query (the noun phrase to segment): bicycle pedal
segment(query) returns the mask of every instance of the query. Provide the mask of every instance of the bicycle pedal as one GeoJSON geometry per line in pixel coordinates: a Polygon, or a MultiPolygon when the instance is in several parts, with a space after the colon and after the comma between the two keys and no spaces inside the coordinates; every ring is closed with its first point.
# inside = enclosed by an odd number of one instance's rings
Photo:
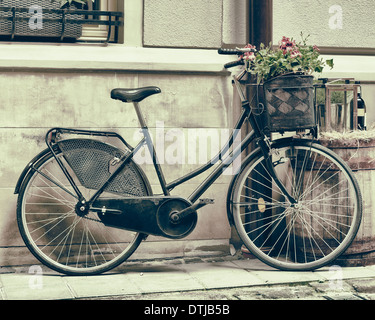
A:
{"type": "Polygon", "coordinates": [[[214,199],[202,198],[204,199],[199,199],[199,202],[193,205],[191,208],[195,208],[193,209],[197,210],[209,204],[214,204],[214,199]]]}
{"type": "Polygon", "coordinates": [[[210,204],[214,204],[214,199],[202,198],[204,199],[199,199],[200,203],[206,205],[210,204]]]}

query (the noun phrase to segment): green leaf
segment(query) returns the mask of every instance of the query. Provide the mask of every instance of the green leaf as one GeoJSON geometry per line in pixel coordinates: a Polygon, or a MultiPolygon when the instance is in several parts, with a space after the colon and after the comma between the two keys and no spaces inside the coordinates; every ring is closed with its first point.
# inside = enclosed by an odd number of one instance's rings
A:
{"type": "Polygon", "coordinates": [[[301,64],[297,61],[293,61],[292,63],[291,61],[291,66],[294,67],[298,66],[301,64]]]}
{"type": "Polygon", "coordinates": [[[332,69],[334,66],[334,64],[333,59],[328,59],[330,60],[326,60],[326,64],[332,69]]]}

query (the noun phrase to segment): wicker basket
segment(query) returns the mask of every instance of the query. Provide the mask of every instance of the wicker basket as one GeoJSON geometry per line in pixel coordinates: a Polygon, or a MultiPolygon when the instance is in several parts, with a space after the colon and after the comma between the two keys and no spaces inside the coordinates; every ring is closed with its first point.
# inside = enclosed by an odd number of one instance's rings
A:
{"type": "MultiPolygon", "coordinates": [[[[42,29],[36,29],[34,30],[30,28],[28,19],[26,20],[17,20],[15,24],[15,35],[18,36],[51,37],[62,37],[62,15],[57,13],[43,13],[43,18],[52,19],[60,19],[60,21],[43,21],[43,25],[42,29]]],[[[60,9],[60,1],[42,0],[0,0],[0,6],[22,8],[29,8],[33,5],[37,5],[45,9],[60,9]]],[[[64,30],[64,38],[72,38],[76,39],[82,36],[82,24],[66,23],[64,30]]],[[[12,21],[0,20],[0,35],[10,35],[12,32],[12,21]]],[[[22,12],[16,12],[16,18],[32,18],[36,13],[22,12]]],[[[66,19],[83,19],[83,15],[78,15],[66,14],[66,19]]],[[[0,17],[12,17],[12,13],[10,12],[0,11],[0,17]]],[[[75,8],[72,4],[70,8],[75,8]]]]}
{"type": "Polygon", "coordinates": [[[292,74],[274,78],[264,83],[264,95],[263,99],[266,112],[266,125],[271,132],[295,131],[301,129],[310,129],[316,127],[316,122],[314,102],[314,97],[313,76],[305,75],[292,74]]]}

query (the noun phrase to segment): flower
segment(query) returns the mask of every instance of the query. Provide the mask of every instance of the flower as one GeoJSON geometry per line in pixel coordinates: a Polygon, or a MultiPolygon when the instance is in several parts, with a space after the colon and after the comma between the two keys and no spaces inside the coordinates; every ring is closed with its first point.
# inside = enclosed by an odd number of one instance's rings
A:
{"type": "Polygon", "coordinates": [[[283,52],[284,55],[288,53],[289,52],[296,51],[296,48],[298,51],[298,47],[296,45],[296,41],[291,39],[284,36],[280,42],[279,43],[279,47],[283,52]]]}
{"type": "MultiPolygon", "coordinates": [[[[246,61],[255,61],[256,57],[254,52],[245,52],[242,58],[246,61]]],[[[249,44],[245,46],[245,48],[256,49],[256,46],[254,46],[250,44],[249,44]]]]}
{"type": "Polygon", "coordinates": [[[320,51],[320,50],[315,44],[313,47],[314,52],[315,51],[321,52],[320,51]]]}
{"type": "MultiPolygon", "coordinates": [[[[248,53],[244,54],[243,59],[245,62],[247,71],[252,74],[256,75],[259,83],[284,74],[292,73],[313,74],[314,72],[321,73],[326,65],[333,68],[333,60],[328,60],[324,61],[320,56],[320,49],[315,45],[307,45],[307,41],[308,37],[304,38],[302,32],[301,35],[302,41],[297,43],[293,38],[289,38],[285,36],[279,42],[277,47],[274,50],[270,44],[267,48],[264,44],[261,44],[260,49],[255,53],[248,53]]],[[[247,48],[254,48],[250,43],[247,48]]]]}
{"type": "Polygon", "coordinates": [[[293,50],[295,51],[291,52],[290,56],[293,60],[294,59],[299,57],[302,58],[302,56],[301,52],[297,49],[298,50],[293,50]]]}

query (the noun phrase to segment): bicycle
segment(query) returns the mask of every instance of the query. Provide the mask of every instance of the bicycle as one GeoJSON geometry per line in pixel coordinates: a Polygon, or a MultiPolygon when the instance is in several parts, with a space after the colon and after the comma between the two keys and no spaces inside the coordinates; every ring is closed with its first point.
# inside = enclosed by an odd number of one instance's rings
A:
{"type": "MultiPolygon", "coordinates": [[[[329,264],[345,251],[354,239],[360,224],[362,212],[361,194],[356,180],[347,164],[332,151],[320,145],[313,135],[295,136],[271,141],[259,120],[257,109],[246,99],[243,89],[243,80],[247,70],[243,70],[232,79],[241,100],[242,112],[228,140],[218,155],[197,169],[169,183],[165,181],[146,122],[139,105],[141,101],[162,91],[157,87],[150,87],[131,89],[112,89],[111,98],[133,104],[144,136],[136,147],[132,147],[125,139],[115,132],[110,132],[63,128],[51,128],[45,136],[47,148],[30,161],[19,177],[15,190],[18,195],[17,206],[17,220],[20,233],[27,247],[39,261],[53,270],[70,275],[91,275],[108,271],[125,262],[149,234],[174,239],[180,239],[190,234],[197,224],[197,210],[212,203],[213,199],[200,199],[203,194],[223,172],[252,144],[251,151],[242,162],[240,170],[233,177],[228,189],[227,208],[229,222],[234,225],[240,238],[251,253],[270,266],[283,270],[313,270],[329,264]],[[146,175],[133,158],[144,145],[148,148],[163,194],[155,196],[146,175]],[[171,189],[212,168],[212,171],[188,198],[170,195],[171,189]],[[250,123],[252,130],[243,138],[237,147],[232,143],[245,123],[250,123]],[[109,143],[101,141],[98,137],[116,141],[109,143]]],[[[243,53],[254,49],[220,49],[218,53],[238,55],[238,60],[225,65],[225,69],[243,64],[243,53]]]]}

